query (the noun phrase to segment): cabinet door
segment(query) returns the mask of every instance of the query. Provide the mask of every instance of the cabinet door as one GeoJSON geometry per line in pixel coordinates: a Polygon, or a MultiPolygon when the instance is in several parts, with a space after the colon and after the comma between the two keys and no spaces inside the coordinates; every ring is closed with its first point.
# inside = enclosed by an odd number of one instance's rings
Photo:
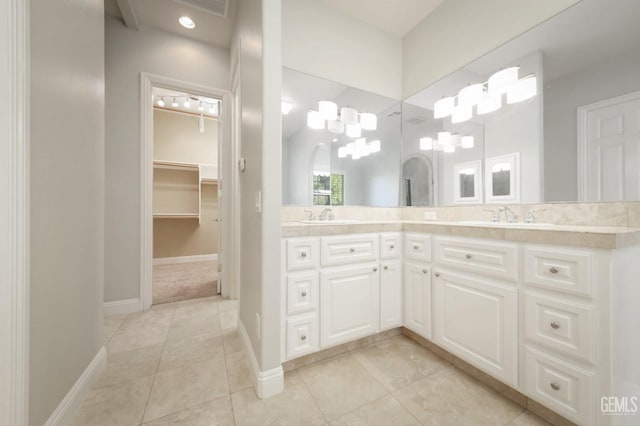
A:
{"type": "Polygon", "coordinates": [[[481,279],[435,270],[434,275],[434,334],[435,342],[484,371],[512,386],[517,388],[517,366],[518,342],[517,289],[513,286],[486,279],[481,279]]]}
{"type": "Polygon", "coordinates": [[[382,261],[381,266],[380,291],[380,329],[383,330],[397,327],[402,325],[402,278],[401,261],[382,261]]]}
{"type": "Polygon", "coordinates": [[[378,263],[366,263],[354,266],[335,268],[321,272],[321,347],[324,348],[356,339],[377,332],[379,328],[380,290],[378,263]]]}
{"type": "Polygon", "coordinates": [[[407,262],[404,266],[404,272],[403,276],[404,286],[404,325],[411,330],[426,338],[431,339],[431,268],[424,265],[407,262]]]}

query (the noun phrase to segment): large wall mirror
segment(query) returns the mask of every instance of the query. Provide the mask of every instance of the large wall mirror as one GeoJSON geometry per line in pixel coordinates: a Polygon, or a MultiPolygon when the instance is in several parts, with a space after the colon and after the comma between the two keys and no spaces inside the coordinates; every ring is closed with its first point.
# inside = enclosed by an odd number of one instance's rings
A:
{"type": "Polygon", "coordinates": [[[404,101],[403,106],[403,182],[410,181],[411,197],[402,196],[404,205],[444,205],[478,203],[518,203],[640,200],[640,24],[640,2],[636,0],[583,0],[570,8],[404,101]],[[471,163],[483,170],[471,174],[471,163]]]}
{"type": "Polygon", "coordinates": [[[395,100],[285,68],[283,72],[283,113],[282,118],[283,184],[283,205],[331,205],[398,206],[400,201],[401,121],[400,101],[395,100]]]}

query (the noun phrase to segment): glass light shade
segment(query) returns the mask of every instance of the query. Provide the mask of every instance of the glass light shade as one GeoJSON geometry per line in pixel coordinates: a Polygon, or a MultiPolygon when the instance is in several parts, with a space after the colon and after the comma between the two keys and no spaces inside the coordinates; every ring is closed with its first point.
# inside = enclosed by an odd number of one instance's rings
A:
{"type": "Polygon", "coordinates": [[[438,137],[437,139],[439,144],[443,145],[447,145],[451,143],[451,133],[449,132],[438,132],[438,137]]]}
{"type": "Polygon", "coordinates": [[[471,119],[472,115],[472,105],[460,104],[454,110],[451,117],[451,122],[455,124],[456,123],[461,123],[471,119]]]}
{"type": "Polygon", "coordinates": [[[457,146],[461,144],[461,135],[457,134],[452,134],[451,137],[451,141],[450,145],[457,146]]]}
{"type": "Polygon", "coordinates": [[[367,130],[376,130],[377,128],[377,117],[375,114],[371,113],[361,113],[360,116],[360,125],[362,129],[367,130]]]}
{"type": "Polygon", "coordinates": [[[347,157],[347,147],[345,146],[338,148],[338,158],[343,158],[347,157]]]}
{"type": "Polygon", "coordinates": [[[448,144],[443,146],[443,151],[446,153],[451,153],[455,152],[455,146],[451,144],[448,144]]]}
{"type": "Polygon", "coordinates": [[[502,104],[502,99],[501,95],[494,95],[492,96],[487,96],[481,101],[477,104],[477,114],[481,115],[493,112],[501,108],[502,104]]]}
{"type": "Polygon", "coordinates": [[[316,111],[312,110],[307,113],[307,126],[313,129],[323,129],[324,127],[324,120],[321,115],[318,111],[316,111]]]}
{"type": "Polygon", "coordinates": [[[343,133],[345,128],[344,124],[340,121],[335,120],[331,120],[327,122],[327,128],[329,132],[336,133],[343,133]]]}
{"type": "Polygon", "coordinates": [[[472,136],[463,136],[461,139],[461,147],[465,149],[469,149],[474,147],[474,137],[472,136]]]}
{"type": "Polygon", "coordinates": [[[509,68],[503,69],[495,73],[489,78],[488,83],[488,93],[491,95],[500,95],[507,92],[510,87],[518,81],[518,73],[519,67],[511,67],[509,68]]]}
{"type": "Polygon", "coordinates": [[[423,150],[432,150],[433,148],[433,139],[429,137],[424,137],[419,139],[420,145],[420,149],[423,150]]]}
{"type": "Polygon", "coordinates": [[[435,102],[434,107],[434,118],[437,119],[446,117],[452,114],[453,110],[455,106],[455,102],[453,97],[445,97],[435,102]]]}
{"type": "Polygon", "coordinates": [[[381,141],[379,140],[374,140],[369,143],[370,152],[372,153],[376,153],[380,151],[381,149],[381,141]]]}
{"type": "Polygon", "coordinates": [[[458,94],[458,105],[474,105],[481,101],[484,96],[484,88],[483,84],[472,84],[460,90],[458,94]]]}
{"type": "Polygon", "coordinates": [[[282,101],[281,104],[281,112],[283,115],[287,115],[291,111],[293,106],[292,103],[284,101],[282,101]]]}
{"type": "Polygon", "coordinates": [[[318,104],[318,111],[326,121],[332,120],[337,120],[338,114],[338,106],[334,102],[328,101],[319,101],[318,104]]]}
{"type": "Polygon", "coordinates": [[[529,76],[520,80],[510,88],[507,92],[507,103],[512,104],[524,101],[529,99],[533,97],[537,94],[537,78],[533,76],[529,76]]]}
{"type": "Polygon", "coordinates": [[[353,155],[355,152],[355,143],[349,143],[345,146],[347,155],[353,155]]]}
{"type": "Polygon", "coordinates": [[[340,121],[341,121],[345,124],[349,124],[354,125],[358,123],[358,115],[357,110],[356,110],[352,108],[344,107],[340,109],[340,121]]]}
{"type": "Polygon", "coordinates": [[[361,127],[357,124],[347,124],[346,127],[346,132],[345,130],[346,135],[353,138],[357,138],[361,136],[361,127]]]}

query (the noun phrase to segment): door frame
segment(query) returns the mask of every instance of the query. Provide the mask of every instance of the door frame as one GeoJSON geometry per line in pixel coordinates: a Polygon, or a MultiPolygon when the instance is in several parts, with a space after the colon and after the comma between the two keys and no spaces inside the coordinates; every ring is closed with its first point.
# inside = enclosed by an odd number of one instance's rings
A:
{"type": "Polygon", "coordinates": [[[623,95],[614,97],[582,106],[577,108],[577,177],[578,201],[583,202],[588,201],[588,163],[589,159],[588,148],[588,116],[590,112],[600,109],[631,101],[640,99],[640,91],[635,91],[623,95]]]}
{"type": "MultiPolygon", "coordinates": [[[[228,186],[233,188],[233,181],[237,181],[236,168],[231,166],[236,163],[232,155],[234,141],[231,134],[233,119],[233,98],[229,90],[204,86],[171,78],[143,72],[140,77],[141,81],[141,95],[140,99],[141,117],[141,147],[140,240],[140,310],[148,310],[152,305],[153,251],[153,210],[152,206],[153,180],[153,87],[161,87],[167,89],[197,94],[222,100],[219,125],[222,137],[219,143],[231,146],[230,150],[221,150],[228,155],[218,159],[220,177],[219,192],[228,186]]],[[[219,222],[228,225],[219,227],[219,233],[231,233],[236,219],[230,207],[235,201],[237,194],[233,191],[225,191],[225,201],[219,211],[219,222]]],[[[226,268],[221,268],[219,278],[223,284],[222,289],[224,298],[233,296],[231,289],[238,284],[232,275],[227,273],[226,268]]],[[[229,246],[219,247],[218,263],[224,266],[228,261],[229,255],[224,253],[234,253],[236,238],[223,235],[221,241],[227,241],[229,246]]]]}
{"type": "Polygon", "coordinates": [[[7,65],[0,68],[0,205],[8,207],[0,209],[0,378],[0,424],[23,426],[28,425],[29,385],[29,244],[29,168],[30,130],[29,103],[30,83],[29,76],[30,62],[29,33],[30,29],[28,3],[21,0],[0,1],[0,62],[7,65]]]}

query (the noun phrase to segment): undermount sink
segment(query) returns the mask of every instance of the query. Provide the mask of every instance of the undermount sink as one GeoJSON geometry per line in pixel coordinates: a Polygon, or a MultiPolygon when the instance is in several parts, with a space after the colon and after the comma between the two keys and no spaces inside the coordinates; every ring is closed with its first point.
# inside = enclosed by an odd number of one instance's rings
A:
{"type": "Polygon", "coordinates": [[[351,224],[359,222],[356,220],[339,220],[333,219],[335,220],[305,220],[301,221],[301,223],[308,224],[313,224],[332,225],[351,224]]]}
{"type": "Polygon", "coordinates": [[[543,228],[555,226],[550,223],[527,223],[521,222],[515,223],[503,222],[481,221],[462,221],[458,224],[465,225],[477,225],[488,226],[511,227],[538,228],[543,228]]]}

